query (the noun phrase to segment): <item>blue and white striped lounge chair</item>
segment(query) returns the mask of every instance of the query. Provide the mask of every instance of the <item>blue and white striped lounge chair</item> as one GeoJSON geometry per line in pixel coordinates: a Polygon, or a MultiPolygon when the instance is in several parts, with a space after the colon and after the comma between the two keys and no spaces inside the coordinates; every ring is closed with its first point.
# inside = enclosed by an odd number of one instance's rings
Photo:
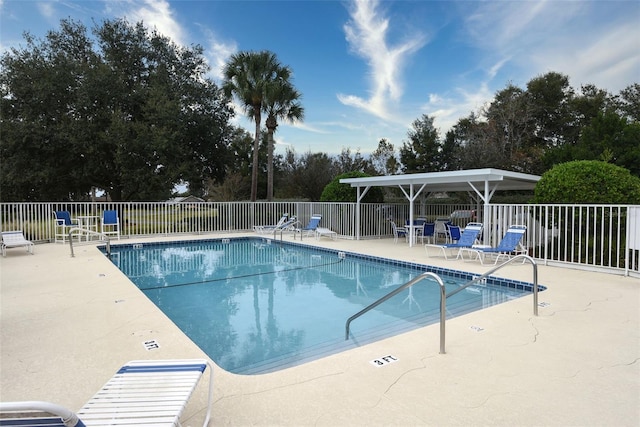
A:
{"type": "Polygon", "coordinates": [[[295,230],[300,233],[301,237],[307,235],[305,236],[310,236],[315,235],[316,229],[317,229],[322,218],[322,215],[318,214],[313,214],[307,225],[305,227],[295,230]]]}
{"type": "Polygon", "coordinates": [[[454,243],[436,244],[425,244],[425,249],[427,257],[429,257],[429,248],[437,248],[443,252],[445,259],[449,260],[449,256],[453,256],[454,252],[457,260],[460,256],[460,248],[471,248],[476,242],[483,228],[483,223],[472,223],[467,224],[458,241],[454,243]],[[446,251],[450,251],[449,255],[446,251]]]}
{"type": "Polygon", "coordinates": [[[495,258],[494,265],[502,258],[510,258],[512,254],[521,254],[526,253],[526,249],[521,244],[522,239],[527,229],[527,227],[523,225],[511,225],[508,229],[498,246],[494,247],[482,247],[460,248],[460,257],[464,258],[463,253],[469,253],[472,259],[479,259],[483,265],[487,254],[495,258]]]}
{"type": "Polygon", "coordinates": [[[276,229],[280,227],[289,219],[289,215],[288,213],[284,213],[276,225],[259,225],[253,226],[253,228],[256,233],[263,234],[270,233],[274,231],[276,229]]]}
{"type": "Polygon", "coordinates": [[[1,244],[1,248],[2,256],[6,256],[6,249],[11,248],[22,247],[26,247],[27,253],[33,254],[34,243],[26,239],[22,231],[18,230],[19,231],[6,231],[1,233],[2,240],[1,244]]]}
{"type": "MultiPolygon", "coordinates": [[[[210,371],[208,405],[203,427],[207,426],[210,420],[213,395],[213,370],[209,362],[203,359],[185,359],[183,360],[141,360],[128,362],[75,414],[65,408],[45,402],[14,402],[0,403],[0,426],[19,425],[35,426],[48,425],[65,427],[116,426],[179,426],[179,420],[190,397],[207,367],[210,371]],[[24,411],[47,411],[57,417],[46,416],[44,425],[31,414],[24,418],[24,411]],[[6,413],[19,411],[21,418],[17,418],[6,413]],[[22,423],[11,424],[22,418],[22,423]]],[[[41,413],[38,418],[43,418],[41,413]]]]}
{"type": "Polygon", "coordinates": [[[205,420],[203,426],[207,426],[210,418],[213,393],[213,369],[205,359],[186,360],[146,360],[132,361],[123,366],[77,413],[86,426],[112,425],[159,426],[178,426],[180,417],[191,395],[207,367],[210,369],[210,376],[208,406],[205,420]]]}

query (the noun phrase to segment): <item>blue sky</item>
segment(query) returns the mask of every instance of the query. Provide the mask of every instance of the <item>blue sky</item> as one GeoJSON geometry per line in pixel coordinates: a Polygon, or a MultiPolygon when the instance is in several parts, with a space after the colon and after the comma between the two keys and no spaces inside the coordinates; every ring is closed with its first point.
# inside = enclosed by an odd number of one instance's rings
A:
{"type": "MultiPolygon", "coordinates": [[[[385,138],[398,149],[406,139],[412,122],[423,114],[433,116],[442,136],[460,118],[490,102],[495,92],[512,83],[523,88],[530,79],[550,71],[567,74],[574,89],[588,82],[614,93],[633,83],[640,82],[640,2],[636,0],[606,1],[368,1],[297,0],[285,1],[199,0],[83,0],[38,1],[26,0],[0,0],[0,52],[23,43],[22,34],[25,30],[41,38],[48,30],[58,29],[60,20],[68,17],[84,22],[90,29],[93,21],[123,17],[133,23],[141,21],[183,45],[201,44],[212,68],[211,77],[219,84],[223,64],[231,54],[239,51],[268,49],[294,71],[294,83],[303,96],[305,121],[294,125],[281,123],[276,134],[277,152],[283,153],[290,146],[299,154],[309,151],[336,154],[345,148],[367,154],[376,148],[380,139],[385,138]]],[[[239,112],[236,124],[253,133],[253,125],[239,112]]]]}

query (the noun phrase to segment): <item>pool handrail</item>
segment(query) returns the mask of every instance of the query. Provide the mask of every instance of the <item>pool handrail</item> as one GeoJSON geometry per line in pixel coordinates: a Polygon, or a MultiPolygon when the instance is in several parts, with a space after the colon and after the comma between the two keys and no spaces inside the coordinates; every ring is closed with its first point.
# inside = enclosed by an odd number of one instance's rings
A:
{"type": "Polygon", "coordinates": [[[72,235],[73,232],[82,232],[95,235],[101,236],[106,242],[106,247],[107,257],[111,259],[111,253],[110,240],[109,236],[103,233],[94,231],[94,230],[85,229],[78,227],[74,227],[69,230],[68,234],[71,256],[71,257],[75,257],[74,253],[72,235]]]}
{"type": "Polygon", "coordinates": [[[538,275],[537,264],[533,258],[527,255],[521,254],[513,257],[479,276],[473,278],[473,279],[446,295],[447,298],[456,294],[471,285],[484,279],[509,264],[517,260],[527,261],[532,264],[533,272],[533,312],[535,316],[538,316],[538,275]]]}
{"type": "Polygon", "coordinates": [[[437,281],[440,288],[440,354],[445,354],[445,321],[444,317],[446,312],[446,300],[445,287],[443,281],[437,274],[430,272],[425,272],[416,277],[383,296],[360,311],[347,319],[345,326],[345,340],[349,340],[350,327],[350,323],[357,318],[399,293],[428,277],[435,279],[437,281]]]}
{"type": "Polygon", "coordinates": [[[492,274],[509,264],[517,260],[527,261],[532,264],[533,272],[533,311],[535,316],[538,316],[538,283],[537,264],[533,258],[527,255],[517,255],[477,277],[475,277],[466,283],[448,294],[445,293],[445,286],[441,279],[437,274],[430,272],[425,272],[406,283],[393,290],[352,316],[346,321],[345,328],[345,340],[349,340],[350,327],[350,323],[357,318],[404,290],[419,282],[427,277],[431,277],[437,280],[440,287],[440,354],[445,354],[445,337],[446,329],[445,325],[446,317],[446,299],[454,295],[475,283],[485,279],[492,274]]]}

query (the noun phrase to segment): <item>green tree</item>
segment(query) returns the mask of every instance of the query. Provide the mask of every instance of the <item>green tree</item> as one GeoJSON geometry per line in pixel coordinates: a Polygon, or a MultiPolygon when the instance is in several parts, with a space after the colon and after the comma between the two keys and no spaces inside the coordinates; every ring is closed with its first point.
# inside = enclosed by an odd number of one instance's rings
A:
{"type": "Polygon", "coordinates": [[[404,142],[400,150],[400,159],[403,172],[410,173],[431,172],[440,170],[439,155],[440,150],[439,131],[433,126],[434,118],[427,115],[423,115],[412,123],[412,128],[408,132],[408,141],[404,142]]]}
{"type": "MultiPolygon", "coordinates": [[[[369,177],[370,175],[360,171],[352,171],[337,176],[325,187],[320,198],[321,201],[332,202],[355,202],[357,199],[357,188],[350,186],[352,185],[340,183],[340,179],[349,178],[369,177]]],[[[361,201],[365,203],[382,203],[384,199],[383,193],[380,187],[371,187],[361,201]]]]}
{"type": "Polygon", "coordinates": [[[269,86],[281,84],[279,82],[288,81],[290,76],[290,70],[279,63],[275,54],[268,51],[252,52],[244,51],[232,55],[224,69],[224,77],[223,88],[228,96],[235,95],[248,117],[254,120],[255,126],[252,172],[251,201],[257,201],[259,155],[262,113],[269,103],[268,95],[273,91],[269,86]]]}
{"type": "Polygon", "coordinates": [[[557,165],[542,175],[536,186],[534,193],[533,203],[547,204],[551,203],[578,204],[640,204],[640,178],[634,176],[626,169],[606,162],[591,160],[578,160],[557,165]]]}
{"type": "Polygon", "coordinates": [[[272,202],[273,196],[273,191],[274,173],[273,169],[274,159],[274,134],[278,125],[278,119],[293,122],[303,120],[304,116],[304,109],[300,102],[301,95],[293,86],[290,80],[290,71],[287,79],[277,81],[268,86],[265,104],[267,113],[266,126],[268,134],[267,177],[268,181],[267,186],[267,200],[272,202]]]}
{"type": "Polygon", "coordinates": [[[232,113],[222,92],[205,75],[208,70],[201,47],[181,48],[156,32],[149,33],[141,23],[132,25],[124,20],[106,21],[94,27],[95,45],[88,38],[85,27],[70,20],[63,20],[59,31],[50,31],[44,40],[37,40],[27,34],[25,49],[11,49],[2,56],[1,84],[3,92],[1,113],[3,131],[2,146],[3,167],[0,176],[4,200],[76,200],[86,198],[92,187],[106,190],[113,200],[155,200],[168,197],[176,184],[185,180],[199,192],[206,179],[224,176],[224,154],[228,140],[228,122],[232,113]]]}

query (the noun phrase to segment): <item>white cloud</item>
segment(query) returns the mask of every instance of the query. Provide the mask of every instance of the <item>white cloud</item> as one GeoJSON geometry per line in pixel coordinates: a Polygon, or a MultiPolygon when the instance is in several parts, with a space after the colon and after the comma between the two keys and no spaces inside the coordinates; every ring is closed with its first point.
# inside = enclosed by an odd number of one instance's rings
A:
{"type": "Polygon", "coordinates": [[[425,37],[420,34],[412,35],[405,41],[393,47],[389,46],[387,39],[389,27],[389,20],[378,10],[379,0],[363,0],[352,2],[350,11],[351,19],[344,27],[346,38],[352,51],[359,56],[366,60],[369,68],[370,94],[368,99],[353,95],[338,94],[338,98],[343,104],[361,109],[383,119],[392,119],[393,114],[388,104],[399,100],[403,93],[402,70],[409,56],[421,48],[426,42],[425,37]]]}
{"type": "Polygon", "coordinates": [[[219,39],[214,32],[207,28],[203,27],[202,28],[206,41],[205,54],[210,65],[212,77],[220,83],[224,79],[223,72],[224,67],[230,56],[234,54],[238,51],[238,47],[236,41],[231,41],[225,42],[219,39]]]}
{"type": "MultiPolygon", "coordinates": [[[[124,4],[130,5],[130,8],[119,14],[124,17],[129,21],[133,23],[142,21],[147,28],[156,30],[163,35],[172,39],[172,41],[179,45],[186,45],[185,35],[183,30],[179,23],[175,20],[174,15],[171,9],[169,2],[165,0],[145,0],[141,2],[137,1],[129,1],[124,4]]],[[[113,4],[106,4],[113,9],[113,4]]]]}

